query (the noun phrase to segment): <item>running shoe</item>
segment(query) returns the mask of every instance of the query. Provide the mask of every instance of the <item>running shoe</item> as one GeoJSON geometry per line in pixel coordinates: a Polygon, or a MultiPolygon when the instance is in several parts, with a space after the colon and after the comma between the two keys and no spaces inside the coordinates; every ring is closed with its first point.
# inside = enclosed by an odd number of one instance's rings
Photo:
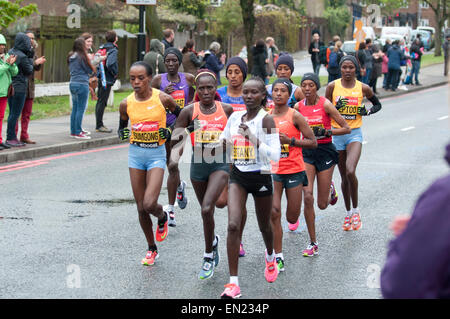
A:
{"type": "Polygon", "coordinates": [[[318,254],[318,245],[316,244],[309,244],[307,248],[302,252],[303,256],[308,257],[313,257],[313,256],[318,254]]]}
{"type": "Polygon", "coordinates": [[[214,261],[212,258],[204,257],[202,267],[198,276],[199,279],[208,279],[212,277],[214,273],[214,267],[215,269],[214,261]]]}
{"type": "Polygon", "coordinates": [[[225,285],[225,289],[223,293],[221,295],[221,299],[235,299],[241,297],[241,293],[240,288],[238,285],[229,283],[231,284],[229,284],[225,285]]]}
{"type": "Polygon", "coordinates": [[[176,227],[175,213],[174,211],[164,210],[168,215],[169,217],[168,222],[168,226],[171,227],[176,227]]]}
{"type": "Polygon", "coordinates": [[[169,216],[167,212],[164,212],[166,216],[164,220],[161,222],[158,221],[158,224],[156,230],[156,239],[158,242],[162,242],[163,241],[167,238],[168,232],[168,224],[169,216]]]}
{"type": "Polygon", "coordinates": [[[239,257],[243,257],[247,254],[246,253],[243,247],[243,243],[240,243],[239,257]]]}
{"type": "Polygon", "coordinates": [[[276,261],[278,269],[278,272],[283,272],[285,271],[285,267],[284,260],[280,257],[276,257],[276,261]]]}
{"type": "Polygon", "coordinates": [[[335,205],[337,203],[338,199],[338,195],[333,181],[331,183],[330,190],[331,196],[330,203],[331,205],[335,205]]]}
{"type": "Polygon", "coordinates": [[[292,224],[288,222],[288,227],[290,231],[294,231],[298,228],[299,224],[299,219],[297,219],[297,222],[293,224],[292,224]]]}
{"type": "Polygon", "coordinates": [[[180,209],[184,209],[187,206],[188,200],[185,193],[186,184],[185,181],[181,181],[181,182],[177,189],[177,202],[180,209]]]}
{"type": "Polygon", "coordinates": [[[278,268],[277,263],[275,257],[272,262],[267,261],[267,253],[266,251],[265,264],[266,264],[265,271],[265,276],[266,280],[270,283],[274,282],[277,278],[278,274],[278,268]]]}
{"type": "Polygon", "coordinates": [[[349,217],[351,216],[346,216],[342,228],[344,231],[348,231],[351,230],[352,226],[352,222],[353,216],[349,217]]]}
{"type": "Polygon", "coordinates": [[[145,266],[150,266],[154,264],[155,260],[159,258],[159,255],[157,251],[147,251],[147,253],[144,259],[142,259],[141,264],[145,266]]]}
{"type": "Polygon", "coordinates": [[[216,244],[217,245],[213,246],[213,254],[214,266],[217,267],[219,263],[220,259],[220,257],[218,247],[220,238],[217,234],[216,237],[216,244]]]}
{"type": "Polygon", "coordinates": [[[360,214],[358,213],[354,213],[352,219],[352,229],[355,230],[355,231],[360,229],[362,225],[361,219],[360,218],[360,214]]]}

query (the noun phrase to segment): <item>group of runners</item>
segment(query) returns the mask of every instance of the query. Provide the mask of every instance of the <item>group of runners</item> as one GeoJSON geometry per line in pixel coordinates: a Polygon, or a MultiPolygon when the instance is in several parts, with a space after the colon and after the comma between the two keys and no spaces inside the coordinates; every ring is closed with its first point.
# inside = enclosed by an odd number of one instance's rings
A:
{"type": "Polygon", "coordinates": [[[163,53],[167,72],[153,78],[150,66],[143,62],[135,62],[130,69],[130,79],[134,92],[120,103],[119,138],[130,140],[128,160],[132,190],[136,201],[140,224],[147,240],[148,250],[141,264],[151,266],[159,256],[156,242],[162,242],[167,238],[169,226],[175,226],[175,199],[182,210],[187,204],[186,183],[180,180],[178,165],[188,138],[192,148],[190,179],[200,206],[203,223],[205,251],[198,279],[206,279],[212,277],[220,259],[218,246],[220,239],[215,230],[214,212],[216,207],[229,209],[226,243],[230,278],[220,298],[239,298],[241,294],[238,277],[239,257],[246,255],[242,236],[247,218],[247,195],[252,194],[258,224],[265,246],[265,279],[272,283],[285,268],[282,241],[283,237],[281,203],[284,190],[287,200],[286,217],[289,230],[293,231],[298,228],[302,202],[310,241],[302,253],[304,257],[318,254],[318,243],[316,238],[313,187],[317,178],[317,206],[322,210],[336,203],[338,196],[332,179],[334,168],[337,164],[342,180],[341,187],[347,213],[342,228],[346,231],[360,229],[362,224],[358,203],[358,182],[355,171],[361,154],[362,138],[362,117],[375,113],[381,109],[381,104],[368,86],[356,80],[358,62],[353,56],[345,56],[340,63],[342,78],[330,83],[326,89],[326,97],[319,97],[320,79],[312,72],[304,75],[299,86],[292,83],[293,59],[289,54],[281,55],[275,66],[277,79],[268,87],[261,78],[253,77],[247,80],[247,65],[240,57],[233,57],[226,63],[226,76],[229,84],[217,90],[216,74],[201,68],[196,75],[178,72],[183,57],[177,49],[172,48],[163,53]],[[166,165],[169,172],[167,184],[169,206],[165,209],[158,202],[166,165]],[[364,96],[374,105],[369,110],[362,104],[364,96]],[[151,215],[158,219],[154,237],[151,215]]]}

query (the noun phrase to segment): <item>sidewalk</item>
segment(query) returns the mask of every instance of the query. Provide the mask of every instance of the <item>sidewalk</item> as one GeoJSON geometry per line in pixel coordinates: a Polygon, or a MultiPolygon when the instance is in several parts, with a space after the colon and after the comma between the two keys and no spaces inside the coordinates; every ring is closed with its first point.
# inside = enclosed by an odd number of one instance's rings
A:
{"type": "MultiPolygon", "coordinates": [[[[95,132],[95,114],[85,115],[83,122],[83,128],[91,132],[91,140],[78,140],[70,137],[70,116],[40,120],[31,121],[29,128],[30,139],[38,143],[34,145],[27,145],[23,147],[9,149],[0,151],[0,165],[5,163],[31,159],[55,154],[79,151],[92,148],[122,143],[126,143],[119,140],[116,132],[118,127],[119,115],[115,112],[104,113],[104,122],[106,126],[114,131],[108,134],[95,132]]],[[[443,74],[443,63],[422,68],[420,72],[419,79],[423,85],[419,86],[406,85],[407,91],[400,88],[395,92],[385,90],[380,88],[377,95],[380,99],[409,93],[445,84],[449,81],[443,74]]],[[[5,140],[6,134],[6,122],[4,122],[2,136],[5,140]]],[[[326,87],[322,87],[319,91],[319,95],[324,96],[326,87]]],[[[383,78],[378,78],[378,84],[381,88],[383,78]]]]}

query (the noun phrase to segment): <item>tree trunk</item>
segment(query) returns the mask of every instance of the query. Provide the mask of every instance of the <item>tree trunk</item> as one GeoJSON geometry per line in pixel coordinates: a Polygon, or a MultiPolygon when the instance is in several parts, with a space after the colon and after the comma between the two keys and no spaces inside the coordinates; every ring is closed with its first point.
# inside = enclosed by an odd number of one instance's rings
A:
{"type": "Polygon", "coordinates": [[[155,38],[160,40],[163,39],[163,34],[162,29],[157,13],[157,6],[151,5],[150,6],[146,6],[146,32],[149,39],[153,39],[155,38]]]}
{"type": "Polygon", "coordinates": [[[252,51],[253,43],[253,38],[255,25],[254,6],[254,0],[240,0],[240,5],[242,10],[242,14],[244,29],[244,34],[245,36],[247,49],[248,65],[249,75],[251,72],[253,61],[252,51]]]}

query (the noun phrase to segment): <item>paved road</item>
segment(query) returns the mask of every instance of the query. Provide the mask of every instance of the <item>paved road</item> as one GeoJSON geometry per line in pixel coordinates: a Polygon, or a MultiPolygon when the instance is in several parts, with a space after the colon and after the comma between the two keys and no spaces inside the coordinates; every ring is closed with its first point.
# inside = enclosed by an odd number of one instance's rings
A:
{"type": "MultiPolygon", "coordinates": [[[[225,241],[226,235],[227,211],[222,209],[216,211],[216,231],[222,238],[220,246],[221,261],[213,278],[204,282],[197,279],[204,247],[199,207],[189,182],[188,194],[190,201],[186,209],[177,213],[178,227],[170,229],[168,240],[158,245],[161,257],[153,267],[142,267],[139,262],[145,253],[146,243],[139,225],[128,176],[126,144],[81,152],[52,156],[26,162],[10,163],[0,166],[0,204],[0,298],[189,298],[193,299],[218,298],[228,280],[228,272],[225,241]]],[[[286,269],[272,285],[264,281],[264,246],[257,226],[252,200],[248,202],[249,217],[244,235],[244,242],[248,255],[240,260],[240,281],[243,298],[381,298],[380,290],[377,286],[377,276],[385,260],[387,244],[391,236],[388,226],[394,215],[410,212],[418,196],[433,180],[449,171],[443,159],[444,147],[450,140],[447,87],[439,87],[404,96],[383,100],[383,111],[365,120],[363,129],[365,142],[358,170],[360,185],[360,203],[363,225],[359,232],[345,232],[341,230],[345,210],[341,198],[336,206],[317,212],[317,226],[320,255],[313,258],[302,257],[300,253],[309,241],[302,217],[298,232],[284,234],[286,269]]],[[[189,165],[185,163],[181,165],[182,179],[189,180],[189,165]]],[[[162,190],[161,203],[167,204],[166,189],[162,190]]],[[[336,169],[334,179],[339,188],[340,179],[336,169]]]]}

